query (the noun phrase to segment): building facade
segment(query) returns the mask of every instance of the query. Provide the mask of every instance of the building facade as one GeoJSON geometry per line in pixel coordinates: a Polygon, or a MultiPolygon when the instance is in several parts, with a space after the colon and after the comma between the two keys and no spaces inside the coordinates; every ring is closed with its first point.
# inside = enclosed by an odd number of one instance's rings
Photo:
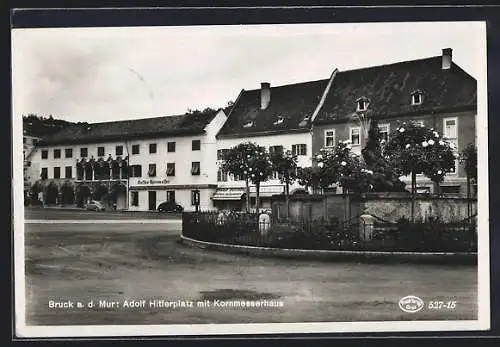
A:
{"type": "MultiPolygon", "coordinates": [[[[370,121],[375,119],[384,138],[388,138],[401,122],[412,120],[420,123],[439,132],[445,139],[454,144],[458,154],[469,144],[476,144],[477,86],[476,80],[452,61],[452,49],[443,49],[442,56],[342,72],[338,72],[333,78],[321,109],[313,121],[313,152],[317,152],[323,147],[329,147],[341,141],[350,140],[353,152],[360,154],[366,142],[370,121]]],[[[463,168],[456,160],[455,169],[448,173],[440,187],[442,193],[462,194],[466,193],[466,175],[463,168]]],[[[423,175],[417,175],[417,191],[434,193],[434,184],[423,175]]],[[[403,181],[409,185],[411,177],[405,177],[403,181]]]]}
{"type": "Polygon", "coordinates": [[[90,124],[86,129],[81,126],[71,127],[41,141],[32,160],[40,167],[40,183],[44,204],[76,204],[82,206],[90,200],[104,200],[118,209],[126,209],[134,211],[156,210],[159,204],[166,201],[174,201],[182,206],[187,211],[193,211],[196,207],[205,210],[214,208],[210,197],[215,191],[217,181],[216,150],[215,136],[226,120],[226,114],[222,110],[209,114],[192,114],[125,121],[90,124]]]}
{"type": "MultiPolygon", "coordinates": [[[[242,90],[229,113],[227,121],[220,131],[217,136],[218,164],[220,161],[222,152],[243,142],[252,142],[271,151],[290,151],[297,156],[297,167],[308,167],[312,165],[313,146],[311,128],[311,120],[316,112],[329,79],[322,80],[283,86],[272,87],[266,82],[261,84],[261,88],[247,91],[242,90]]],[[[217,192],[212,198],[217,208],[228,208],[241,209],[245,203],[245,181],[219,170],[217,192]]],[[[271,196],[284,193],[285,187],[276,174],[270,179],[261,183],[259,192],[260,198],[260,208],[271,208],[271,196]]],[[[255,208],[256,189],[254,185],[250,183],[250,208],[255,208]]],[[[305,191],[303,187],[295,182],[290,188],[291,194],[305,191]]]]}

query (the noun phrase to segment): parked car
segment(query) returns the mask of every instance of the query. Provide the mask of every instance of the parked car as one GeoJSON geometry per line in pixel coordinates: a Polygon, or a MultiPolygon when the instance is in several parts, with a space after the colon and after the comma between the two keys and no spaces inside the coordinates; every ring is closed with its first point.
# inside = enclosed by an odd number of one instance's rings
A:
{"type": "Polygon", "coordinates": [[[106,209],[104,205],[101,202],[97,201],[92,201],[86,205],[86,210],[91,211],[105,211],[106,209]]]}
{"type": "Polygon", "coordinates": [[[169,213],[167,212],[182,213],[183,211],[183,207],[175,202],[169,201],[161,203],[158,207],[158,212],[164,212],[169,213]]]}

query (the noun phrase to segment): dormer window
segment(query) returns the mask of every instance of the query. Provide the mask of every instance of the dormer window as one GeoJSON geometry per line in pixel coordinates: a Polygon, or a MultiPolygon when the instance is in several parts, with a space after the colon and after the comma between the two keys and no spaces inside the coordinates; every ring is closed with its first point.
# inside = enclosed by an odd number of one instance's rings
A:
{"type": "Polygon", "coordinates": [[[423,94],[420,90],[413,92],[411,95],[411,105],[421,105],[423,101],[423,94]]]}
{"type": "Polygon", "coordinates": [[[301,122],[299,123],[299,127],[303,127],[307,126],[310,119],[310,117],[309,116],[305,116],[301,122]]]}
{"type": "Polygon", "coordinates": [[[252,127],[254,124],[254,122],[250,120],[251,121],[246,121],[248,122],[244,123],[243,127],[246,128],[252,127]]]}
{"type": "Polygon", "coordinates": [[[278,125],[283,123],[284,121],[284,117],[280,116],[278,116],[276,121],[272,123],[274,124],[272,125],[278,125]]]}
{"type": "Polygon", "coordinates": [[[357,106],[357,111],[366,111],[368,107],[369,103],[369,101],[366,97],[362,97],[356,100],[357,106]]]}

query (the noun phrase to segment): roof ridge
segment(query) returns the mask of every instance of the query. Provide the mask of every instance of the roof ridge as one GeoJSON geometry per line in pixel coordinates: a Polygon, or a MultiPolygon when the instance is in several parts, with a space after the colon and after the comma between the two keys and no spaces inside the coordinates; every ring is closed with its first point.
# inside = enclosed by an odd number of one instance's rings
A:
{"type": "Polygon", "coordinates": [[[130,122],[139,121],[150,120],[166,118],[175,117],[179,117],[188,116],[188,114],[182,114],[180,115],[172,115],[162,116],[148,117],[132,119],[124,120],[107,121],[103,122],[99,122],[87,123],[89,125],[94,125],[99,124],[99,125],[103,124],[107,124],[114,123],[112,124],[130,122]]]}
{"type": "MultiPolygon", "coordinates": [[[[329,81],[330,78],[324,78],[326,79],[311,80],[313,81],[295,82],[297,83],[279,85],[270,87],[271,89],[276,88],[288,87],[293,86],[297,86],[307,84],[322,82],[326,82],[329,81]]],[[[243,89],[245,93],[246,92],[252,92],[259,91],[262,89],[258,88],[257,89],[253,89],[247,90],[243,89]]]]}
{"type": "Polygon", "coordinates": [[[422,62],[439,58],[441,58],[441,56],[431,56],[433,57],[429,57],[411,60],[400,61],[392,63],[386,64],[376,65],[365,67],[346,70],[339,70],[339,73],[350,72],[360,71],[365,70],[379,68],[384,68],[399,65],[409,64],[417,62],[422,62]]]}

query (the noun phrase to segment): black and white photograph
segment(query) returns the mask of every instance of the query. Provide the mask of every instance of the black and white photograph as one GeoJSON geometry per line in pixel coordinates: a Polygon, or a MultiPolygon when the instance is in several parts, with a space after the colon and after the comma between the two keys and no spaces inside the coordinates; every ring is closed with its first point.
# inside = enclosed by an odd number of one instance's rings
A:
{"type": "Polygon", "coordinates": [[[486,22],[412,22],[56,28],[12,28],[12,56],[15,301],[16,335],[23,337],[164,336],[362,332],[473,331],[490,329],[490,308],[486,22]]]}

